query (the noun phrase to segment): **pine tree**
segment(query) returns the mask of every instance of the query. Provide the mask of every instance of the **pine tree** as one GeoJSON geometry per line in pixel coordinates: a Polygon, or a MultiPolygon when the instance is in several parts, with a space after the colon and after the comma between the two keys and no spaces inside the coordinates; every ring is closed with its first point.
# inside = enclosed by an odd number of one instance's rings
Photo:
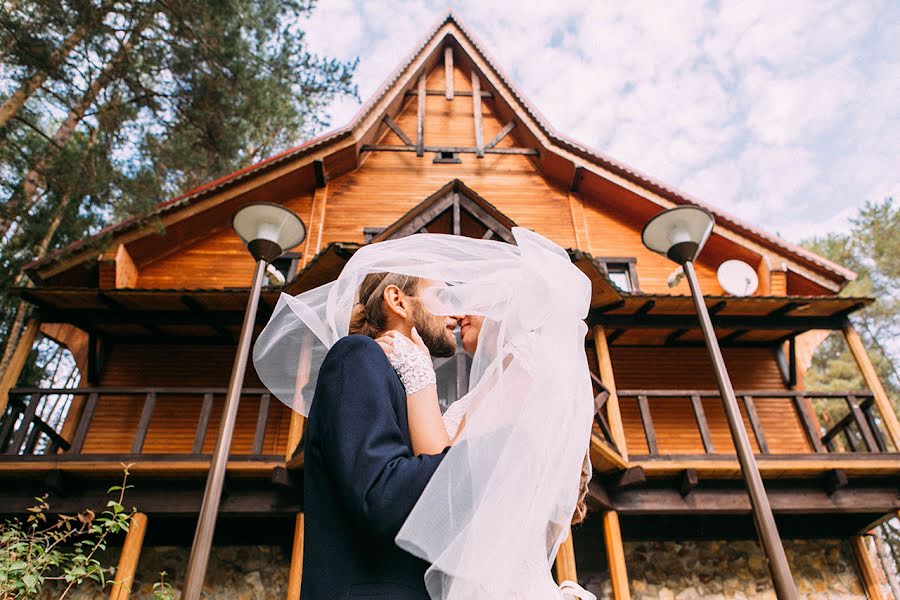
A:
{"type": "Polygon", "coordinates": [[[28,314],[28,306],[10,295],[11,288],[31,284],[21,271],[23,265],[57,247],[87,236],[114,220],[142,213],[162,199],[262,159],[313,134],[328,124],[322,111],[335,95],[356,93],[351,79],[356,65],[314,55],[305,46],[300,20],[313,10],[313,2],[302,0],[133,0],[32,0],[26,4],[7,0],[0,15],[0,181],[0,376],[5,370],[28,314]]]}

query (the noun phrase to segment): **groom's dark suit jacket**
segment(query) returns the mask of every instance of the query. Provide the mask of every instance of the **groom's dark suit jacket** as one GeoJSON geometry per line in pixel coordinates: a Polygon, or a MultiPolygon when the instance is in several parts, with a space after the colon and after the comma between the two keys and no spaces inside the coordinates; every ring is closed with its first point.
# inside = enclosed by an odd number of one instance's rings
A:
{"type": "Polygon", "coordinates": [[[394,538],[445,454],[413,456],[408,427],[405,390],[382,350],[370,337],[351,335],[340,340],[331,348],[320,369],[305,435],[304,488],[305,530],[301,600],[315,600],[353,598],[428,599],[422,578],[428,565],[397,547],[394,538]]]}

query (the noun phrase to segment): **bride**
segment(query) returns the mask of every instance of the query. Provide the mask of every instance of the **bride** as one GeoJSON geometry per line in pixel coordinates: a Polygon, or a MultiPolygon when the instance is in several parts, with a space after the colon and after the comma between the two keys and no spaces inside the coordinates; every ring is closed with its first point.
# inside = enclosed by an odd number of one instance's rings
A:
{"type": "MultiPolygon", "coordinates": [[[[407,385],[410,440],[416,454],[438,452],[451,445],[395,538],[398,546],[430,563],[424,580],[431,599],[557,600],[594,597],[570,581],[558,587],[551,576],[550,568],[577,509],[581,515],[589,462],[585,460],[593,414],[592,388],[584,349],[591,285],[559,246],[526,229],[513,228],[516,244],[443,235],[421,234],[364,247],[351,258],[336,281],[293,298],[284,294],[254,351],[254,363],[263,382],[279,399],[306,416],[311,400],[301,392],[304,383],[315,382],[325,353],[350,330],[361,282],[372,273],[388,272],[431,280],[417,299],[433,315],[464,315],[462,338],[467,351],[474,352],[467,393],[441,417],[434,385],[414,392],[407,385]]],[[[378,340],[393,364],[404,357],[422,362],[420,349],[405,335],[393,335],[378,340]]]]}

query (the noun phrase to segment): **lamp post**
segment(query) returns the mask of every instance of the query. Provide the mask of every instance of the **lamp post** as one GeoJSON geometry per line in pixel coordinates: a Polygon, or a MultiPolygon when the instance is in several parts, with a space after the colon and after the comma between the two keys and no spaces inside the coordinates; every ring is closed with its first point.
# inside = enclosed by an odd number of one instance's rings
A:
{"type": "Polygon", "coordinates": [[[714,369],[718,387],[733,441],[749,495],[753,517],[763,552],[766,558],[777,596],[781,600],[795,600],[798,596],[772,512],[739,409],[734,392],[699,284],[693,263],[712,231],[715,221],[708,211],[696,207],[682,206],[667,210],[657,215],[647,223],[642,232],[642,241],[648,249],[663,255],[681,265],[690,285],[691,293],[714,369]]]}
{"type": "Polygon", "coordinates": [[[221,496],[228,459],[256,316],[262,283],[267,265],[289,248],[296,246],[306,237],[305,225],[297,215],[280,205],[268,203],[257,203],[243,207],[233,217],[233,229],[245,244],[256,263],[249,298],[245,312],[220,427],[206,485],[185,578],[182,598],[186,600],[199,600],[205,577],[221,496]]]}

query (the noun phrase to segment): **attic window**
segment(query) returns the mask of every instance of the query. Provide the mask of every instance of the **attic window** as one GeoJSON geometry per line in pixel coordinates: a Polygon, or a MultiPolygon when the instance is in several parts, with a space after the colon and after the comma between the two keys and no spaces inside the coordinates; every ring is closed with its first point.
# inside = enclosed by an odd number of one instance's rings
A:
{"type": "Polygon", "coordinates": [[[460,164],[461,160],[458,155],[458,153],[450,150],[442,150],[437,152],[436,152],[433,163],[442,164],[460,164]]]}
{"type": "Polygon", "coordinates": [[[596,259],[598,264],[606,273],[611,282],[622,291],[627,292],[640,292],[636,269],[636,258],[632,257],[617,257],[615,258],[602,258],[596,259]]]}

